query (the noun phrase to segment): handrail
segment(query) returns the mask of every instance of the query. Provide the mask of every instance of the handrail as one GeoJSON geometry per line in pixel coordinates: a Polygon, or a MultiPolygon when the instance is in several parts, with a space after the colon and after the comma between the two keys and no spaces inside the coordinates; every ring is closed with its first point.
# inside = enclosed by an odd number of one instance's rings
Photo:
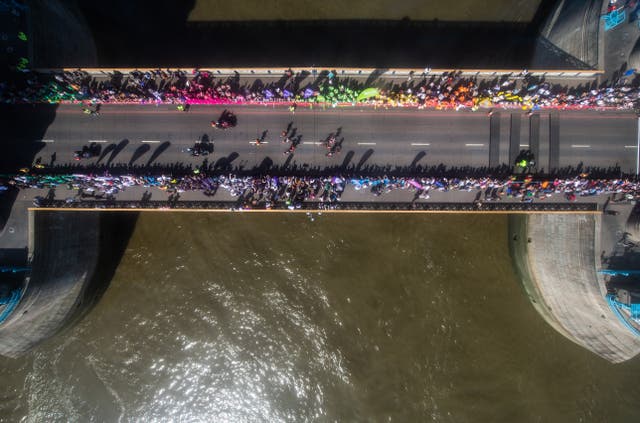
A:
{"type": "Polygon", "coordinates": [[[622,314],[618,308],[617,303],[618,303],[614,298],[614,294],[609,294],[606,296],[607,302],[611,309],[621,322],[633,333],[637,336],[640,336],[640,331],[629,323],[625,317],[622,314]]]}
{"type": "Polygon", "coordinates": [[[11,295],[6,303],[4,310],[0,314],[0,324],[11,314],[19,302],[21,298],[21,290],[17,289],[12,291],[11,295]]]}

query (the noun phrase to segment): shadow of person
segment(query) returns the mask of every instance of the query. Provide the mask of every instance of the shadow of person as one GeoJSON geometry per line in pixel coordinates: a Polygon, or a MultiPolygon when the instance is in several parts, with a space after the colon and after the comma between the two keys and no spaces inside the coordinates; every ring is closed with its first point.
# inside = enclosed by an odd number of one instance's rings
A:
{"type": "Polygon", "coordinates": [[[341,163],[341,168],[345,169],[349,165],[355,154],[354,151],[350,150],[345,156],[342,165],[341,163]]]}
{"type": "Polygon", "coordinates": [[[116,144],[114,143],[112,143],[109,145],[104,149],[96,162],[96,164],[98,164],[103,160],[105,156],[116,149],[116,144]]]}
{"type": "Polygon", "coordinates": [[[89,145],[87,152],[88,151],[89,152],[91,156],[89,157],[94,157],[100,155],[102,151],[102,147],[100,144],[93,142],[89,145]]]}
{"type": "Polygon", "coordinates": [[[269,156],[265,157],[257,168],[256,170],[260,173],[264,173],[269,171],[269,170],[273,165],[273,161],[269,156]]]}
{"type": "Polygon", "coordinates": [[[123,139],[113,150],[106,164],[110,166],[111,163],[120,152],[124,150],[125,147],[129,144],[129,140],[127,139],[123,139]]]}
{"type": "Polygon", "coordinates": [[[420,160],[427,155],[425,151],[420,151],[415,157],[409,166],[410,169],[415,167],[420,160]]]}
{"type": "Polygon", "coordinates": [[[219,169],[225,171],[227,171],[231,169],[232,162],[237,158],[240,156],[237,152],[232,152],[229,156],[223,157],[217,160],[213,168],[215,171],[215,169],[219,169]]]}
{"type": "Polygon", "coordinates": [[[147,144],[143,144],[136,149],[129,162],[129,166],[131,166],[142,156],[151,149],[149,145],[147,144]]]}
{"type": "Polygon", "coordinates": [[[373,155],[374,151],[373,149],[368,149],[363,155],[356,166],[356,171],[360,170],[360,169],[371,156],[373,155]]]}
{"type": "Polygon", "coordinates": [[[292,154],[289,154],[286,160],[282,166],[281,167],[282,170],[287,169],[289,166],[292,160],[295,153],[290,153],[292,154]]]}
{"type": "Polygon", "coordinates": [[[169,141],[164,142],[158,146],[149,159],[146,165],[146,166],[150,166],[162,153],[168,149],[171,144],[169,141]]]}

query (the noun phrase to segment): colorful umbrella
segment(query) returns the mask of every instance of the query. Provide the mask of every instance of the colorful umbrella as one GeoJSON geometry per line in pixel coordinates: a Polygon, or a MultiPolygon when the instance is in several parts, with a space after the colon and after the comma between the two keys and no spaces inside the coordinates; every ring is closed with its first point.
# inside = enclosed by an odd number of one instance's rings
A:
{"type": "Polygon", "coordinates": [[[357,97],[357,101],[362,101],[376,96],[380,94],[380,93],[379,89],[375,88],[368,88],[360,92],[360,93],[357,97]]]}

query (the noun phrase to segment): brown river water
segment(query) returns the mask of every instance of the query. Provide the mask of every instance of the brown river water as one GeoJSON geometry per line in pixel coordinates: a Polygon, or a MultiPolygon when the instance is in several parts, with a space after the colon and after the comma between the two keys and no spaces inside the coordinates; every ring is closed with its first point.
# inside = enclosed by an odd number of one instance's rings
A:
{"type": "Polygon", "coordinates": [[[115,277],[101,301],[79,325],[55,337],[20,359],[0,358],[0,422],[124,421],[291,422],[315,421],[438,422],[640,422],[640,358],[614,366],[565,339],[546,324],[529,303],[519,283],[509,255],[506,216],[404,215],[326,215],[232,214],[142,213],[115,277]]]}

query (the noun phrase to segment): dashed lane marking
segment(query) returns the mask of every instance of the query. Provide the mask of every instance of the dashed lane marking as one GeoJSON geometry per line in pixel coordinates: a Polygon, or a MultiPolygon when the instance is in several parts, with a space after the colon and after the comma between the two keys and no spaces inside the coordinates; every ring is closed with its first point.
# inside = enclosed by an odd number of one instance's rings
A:
{"type": "Polygon", "coordinates": [[[482,143],[466,143],[465,146],[468,147],[481,147],[485,145],[482,143]]]}
{"type": "Polygon", "coordinates": [[[140,142],[145,143],[160,143],[160,141],[154,140],[143,140],[140,142]]]}
{"type": "Polygon", "coordinates": [[[591,146],[589,145],[573,144],[572,143],[571,148],[591,148],[591,146]]]}
{"type": "Polygon", "coordinates": [[[376,143],[374,142],[359,142],[356,144],[361,145],[376,145],[376,143]]]}
{"type": "Polygon", "coordinates": [[[54,143],[54,140],[52,139],[43,139],[36,142],[50,143],[54,143]]]}
{"type": "Polygon", "coordinates": [[[320,145],[324,143],[320,142],[317,142],[305,141],[307,142],[303,142],[303,144],[312,145],[320,145]]]}
{"type": "Polygon", "coordinates": [[[412,146],[430,146],[430,143],[411,143],[412,146]]]}
{"type": "Polygon", "coordinates": [[[88,140],[89,143],[106,143],[109,141],[105,140],[88,140]]]}

